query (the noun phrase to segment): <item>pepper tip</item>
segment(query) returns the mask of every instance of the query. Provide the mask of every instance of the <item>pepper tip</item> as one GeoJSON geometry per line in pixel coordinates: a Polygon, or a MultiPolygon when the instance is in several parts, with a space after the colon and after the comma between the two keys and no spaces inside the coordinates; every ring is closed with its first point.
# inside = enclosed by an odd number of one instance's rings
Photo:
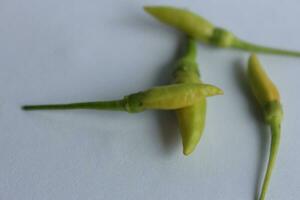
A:
{"type": "Polygon", "coordinates": [[[188,156],[193,152],[195,148],[194,147],[192,148],[188,147],[184,147],[183,152],[184,155],[187,156],[188,156]]]}
{"type": "Polygon", "coordinates": [[[224,95],[224,92],[221,88],[213,86],[215,87],[213,93],[215,93],[215,95],[224,95]]]}
{"type": "Polygon", "coordinates": [[[148,13],[151,13],[153,6],[143,6],[144,11],[148,13]]]}
{"type": "Polygon", "coordinates": [[[258,58],[256,54],[255,53],[251,53],[249,59],[249,61],[254,61],[258,60],[258,58]]]}

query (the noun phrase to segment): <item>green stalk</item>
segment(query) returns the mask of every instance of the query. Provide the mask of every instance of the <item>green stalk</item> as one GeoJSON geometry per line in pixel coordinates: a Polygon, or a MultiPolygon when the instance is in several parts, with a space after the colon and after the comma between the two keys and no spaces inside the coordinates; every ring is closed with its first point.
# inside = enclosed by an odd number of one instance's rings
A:
{"type": "Polygon", "coordinates": [[[197,45],[195,40],[193,39],[188,38],[188,40],[186,48],[186,52],[182,59],[184,59],[191,60],[195,62],[197,54],[197,45]]]}
{"type": "Polygon", "coordinates": [[[22,109],[27,111],[40,110],[60,110],[79,109],[89,109],[106,110],[125,111],[124,100],[117,100],[113,101],[108,101],[88,102],[80,103],[60,104],[56,104],[36,105],[26,105],[22,107],[22,109]]]}
{"type": "Polygon", "coordinates": [[[273,170],[275,165],[276,159],[278,152],[280,142],[281,128],[279,123],[271,123],[271,133],[272,131],[271,143],[269,159],[267,169],[265,176],[263,185],[260,197],[260,200],[265,200],[266,194],[269,187],[271,176],[273,170]]]}
{"type": "Polygon", "coordinates": [[[300,52],[296,51],[287,50],[281,49],[276,48],[268,47],[261,45],[255,44],[241,40],[237,39],[235,39],[232,45],[233,48],[235,48],[252,52],[258,52],[268,54],[284,55],[291,56],[299,57],[300,56],[300,52]]]}

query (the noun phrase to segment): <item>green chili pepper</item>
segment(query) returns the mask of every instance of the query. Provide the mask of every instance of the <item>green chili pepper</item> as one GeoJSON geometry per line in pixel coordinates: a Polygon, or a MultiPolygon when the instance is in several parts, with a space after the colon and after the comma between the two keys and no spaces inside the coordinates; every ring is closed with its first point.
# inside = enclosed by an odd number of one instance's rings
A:
{"type": "Polygon", "coordinates": [[[283,116],[283,110],[280,101],[280,96],[278,91],[276,87],[272,81],[268,77],[266,73],[263,69],[257,57],[253,54],[249,59],[248,73],[250,85],[254,94],[260,105],[263,111],[264,117],[267,124],[270,125],[272,134],[271,137],[271,143],[269,160],[267,169],[262,189],[260,196],[260,200],[264,200],[269,186],[272,171],[274,167],[278,151],[280,141],[281,129],[281,123],[283,116]]]}
{"type": "Polygon", "coordinates": [[[197,102],[204,96],[211,96],[215,95],[222,94],[222,90],[214,86],[206,84],[194,83],[188,84],[175,84],[166,86],[154,87],[143,92],[136,93],[126,96],[121,100],[108,101],[88,102],[81,103],[61,104],[39,105],[28,105],[21,107],[25,110],[46,110],[69,109],[88,109],[111,110],[126,111],[132,113],[145,111],[143,110],[148,109],[154,109],[169,110],[173,110],[193,105],[197,102]]]}
{"type": "MultiPolygon", "coordinates": [[[[203,132],[205,124],[206,108],[206,99],[203,95],[203,97],[196,102],[196,103],[191,106],[183,108],[176,110],[176,114],[179,122],[180,131],[182,136],[183,147],[183,151],[184,155],[188,155],[192,153],[198,144],[203,132]]],[[[176,68],[174,72],[175,83],[201,83],[199,78],[200,76],[197,63],[196,62],[196,53],[197,55],[196,40],[189,38],[185,55],[177,62],[176,68]]]]}
{"type": "Polygon", "coordinates": [[[300,52],[279,49],[267,47],[255,44],[250,43],[240,39],[232,33],[224,28],[216,27],[211,23],[202,17],[194,13],[187,10],[173,7],[169,6],[145,6],[144,9],[145,11],[156,18],[160,21],[164,23],[172,26],[176,28],[194,38],[207,44],[215,45],[215,46],[227,48],[235,48],[253,52],[259,52],[263,53],[283,55],[294,56],[300,56],[300,52]]]}

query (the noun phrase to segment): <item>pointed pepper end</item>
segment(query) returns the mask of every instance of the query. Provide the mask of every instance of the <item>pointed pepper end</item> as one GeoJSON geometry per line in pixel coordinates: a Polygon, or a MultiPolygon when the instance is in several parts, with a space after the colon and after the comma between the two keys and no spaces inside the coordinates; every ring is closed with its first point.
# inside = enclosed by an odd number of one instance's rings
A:
{"type": "Polygon", "coordinates": [[[154,17],[158,19],[164,19],[167,11],[170,11],[168,10],[172,7],[166,6],[144,6],[143,8],[145,12],[146,12],[154,17]]]}
{"type": "Polygon", "coordinates": [[[252,53],[249,58],[248,61],[248,71],[247,69],[249,77],[251,77],[255,75],[256,76],[258,76],[257,72],[262,71],[262,68],[259,60],[257,55],[254,53],[252,53]]]}
{"type": "Polygon", "coordinates": [[[257,64],[258,62],[259,64],[259,60],[256,54],[254,53],[253,52],[250,56],[248,61],[248,65],[249,67],[257,64]]]}
{"type": "Polygon", "coordinates": [[[205,97],[206,96],[211,96],[222,95],[224,94],[223,90],[215,86],[211,85],[205,85],[207,86],[206,91],[205,97]]]}
{"type": "Polygon", "coordinates": [[[253,78],[253,76],[257,77],[259,72],[263,71],[259,60],[256,54],[254,53],[252,53],[249,58],[248,61],[248,67],[247,72],[248,70],[248,75],[251,81],[253,78]]]}
{"type": "Polygon", "coordinates": [[[188,156],[192,154],[196,148],[198,143],[199,142],[195,143],[192,143],[188,141],[183,139],[183,154],[186,156],[188,156]]]}
{"type": "Polygon", "coordinates": [[[217,89],[217,93],[215,94],[220,95],[224,95],[224,91],[222,89],[218,88],[217,89]]]}
{"type": "Polygon", "coordinates": [[[144,6],[143,8],[145,12],[149,13],[150,14],[154,14],[156,9],[154,8],[157,6],[144,6]]]}
{"type": "Polygon", "coordinates": [[[186,156],[188,156],[193,152],[195,148],[185,147],[183,149],[183,154],[186,156]]]}

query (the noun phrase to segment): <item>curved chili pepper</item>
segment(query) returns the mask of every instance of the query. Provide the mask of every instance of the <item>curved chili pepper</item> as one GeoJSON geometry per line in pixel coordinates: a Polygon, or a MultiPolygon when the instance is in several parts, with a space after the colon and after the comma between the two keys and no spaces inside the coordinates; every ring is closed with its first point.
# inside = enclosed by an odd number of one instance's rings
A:
{"type": "Polygon", "coordinates": [[[282,106],[280,102],[280,95],[275,85],[269,78],[266,73],[263,69],[256,55],[254,53],[249,59],[248,69],[248,73],[250,85],[254,94],[260,105],[263,111],[265,122],[270,126],[271,130],[271,143],[269,159],[267,170],[266,172],[262,189],[260,196],[260,200],[264,200],[269,186],[271,176],[275,163],[278,152],[279,145],[280,141],[281,129],[281,123],[283,116],[283,111],[282,106]]]}
{"type": "MultiPolygon", "coordinates": [[[[184,155],[188,155],[192,153],[196,147],[200,140],[204,129],[205,124],[206,110],[206,99],[203,95],[196,103],[191,106],[183,108],[176,110],[176,114],[179,122],[180,131],[182,136],[183,150],[184,155]]],[[[174,74],[175,83],[202,83],[199,78],[200,78],[200,74],[198,69],[198,65],[196,62],[196,53],[197,55],[196,41],[190,38],[189,37],[185,55],[178,61],[174,74]]]]}
{"type": "Polygon", "coordinates": [[[126,111],[132,113],[145,111],[143,110],[147,109],[154,109],[169,110],[173,110],[193,105],[197,102],[204,96],[211,96],[221,94],[223,93],[222,90],[214,86],[206,84],[194,83],[190,83],[188,84],[175,84],[164,86],[154,87],[143,92],[136,93],[126,96],[121,100],[108,101],[88,102],[81,103],[61,104],[35,105],[28,105],[21,107],[25,110],[48,110],[71,109],[90,109],[107,110],[111,110],[126,111]]]}
{"type": "Polygon", "coordinates": [[[227,30],[223,28],[217,27],[204,18],[196,14],[185,9],[178,8],[169,6],[145,6],[144,9],[145,11],[160,21],[164,23],[172,26],[176,28],[194,38],[207,44],[215,45],[215,46],[227,48],[234,48],[241,49],[246,51],[266,53],[271,54],[285,55],[292,56],[300,56],[300,52],[280,49],[263,46],[247,42],[238,38],[234,34],[227,30]]]}

